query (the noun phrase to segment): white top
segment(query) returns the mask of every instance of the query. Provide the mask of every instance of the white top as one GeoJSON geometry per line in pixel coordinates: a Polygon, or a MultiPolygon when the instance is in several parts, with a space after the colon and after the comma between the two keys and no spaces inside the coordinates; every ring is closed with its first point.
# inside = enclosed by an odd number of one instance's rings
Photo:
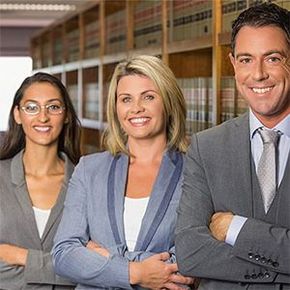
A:
{"type": "Polygon", "coordinates": [[[129,251],[134,251],[135,246],[137,241],[137,239],[141,226],[142,221],[148,204],[149,198],[150,197],[140,198],[133,198],[125,197],[124,212],[124,223],[125,237],[127,245],[129,251]]]}
{"type": "Polygon", "coordinates": [[[35,216],[37,227],[39,234],[40,238],[42,238],[43,233],[49,217],[51,212],[51,209],[40,209],[33,206],[33,208],[35,216]]]}

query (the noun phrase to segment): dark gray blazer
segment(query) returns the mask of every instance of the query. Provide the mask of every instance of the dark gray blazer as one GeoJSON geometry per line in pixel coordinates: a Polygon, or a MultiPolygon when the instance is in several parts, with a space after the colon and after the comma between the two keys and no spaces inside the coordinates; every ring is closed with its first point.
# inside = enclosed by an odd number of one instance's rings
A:
{"type": "Polygon", "coordinates": [[[76,289],[130,288],[128,268],[129,261],[140,261],[156,253],[166,251],[172,253],[172,260],[175,261],[174,232],[176,220],[176,210],[181,193],[181,180],[183,165],[183,154],[170,151],[164,154],[161,166],[143,219],[136,246],[133,252],[129,252],[126,245],[123,220],[124,202],[124,197],[128,168],[128,157],[122,154],[115,158],[108,152],[94,154],[82,158],[75,171],[70,182],[63,215],[60,225],[55,238],[55,244],[52,252],[55,268],[57,273],[80,282],[76,289]],[[90,239],[109,249],[110,257],[106,258],[84,247],[90,239]]]}
{"type": "Polygon", "coordinates": [[[241,117],[227,122],[214,128],[194,135],[185,162],[184,185],[179,207],[176,234],[176,255],[180,272],[185,275],[203,277],[199,289],[218,290],[249,289],[261,290],[274,289],[290,289],[290,164],[289,157],[285,156],[288,160],[284,176],[270,211],[266,215],[261,213],[262,204],[260,191],[251,155],[248,113],[241,117]],[[239,234],[234,247],[218,241],[211,236],[208,226],[212,214],[218,211],[229,211],[249,218],[239,234]]]}
{"type": "Polygon", "coordinates": [[[53,239],[62,214],[64,199],[68,181],[73,171],[73,165],[65,155],[65,178],[57,202],[53,207],[42,238],[40,240],[35,219],[25,180],[22,160],[23,150],[14,157],[14,158],[0,161],[0,243],[5,243],[12,244],[29,249],[27,263],[26,267],[16,266],[12,266],[0,261],[0,289],[14,290],[27,289],[39,289],[43,290],[62,289],[74,289],[71,282],[56,275],[53,270],[50,252],[53,243],[53,239]]]}

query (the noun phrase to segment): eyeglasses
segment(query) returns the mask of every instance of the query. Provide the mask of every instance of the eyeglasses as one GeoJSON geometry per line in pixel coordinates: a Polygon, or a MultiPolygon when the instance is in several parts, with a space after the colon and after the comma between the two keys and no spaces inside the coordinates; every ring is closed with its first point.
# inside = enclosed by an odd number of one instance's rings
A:
{"type": "Polygon", "coordinates": [[[65,107],[59,104],[54,103],[50,103],[45,105],[39,105],[38,103],[30,102],[19,108],[24,111],[26,114],[31,115],[38,115],[41,111],[42,107],[43,108],[51,115],[58,115],[62,114],[65,109],[65,107]]]}

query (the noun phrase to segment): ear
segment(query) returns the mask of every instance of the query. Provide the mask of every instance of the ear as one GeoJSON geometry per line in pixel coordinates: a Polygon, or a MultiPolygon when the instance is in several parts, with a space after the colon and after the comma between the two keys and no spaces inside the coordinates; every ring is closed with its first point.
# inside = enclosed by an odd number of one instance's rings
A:
{"type": "Polygon", "coordinates": [[[20,125],[22,124],[20,116],[20,112],[19,111],[18,106],[15,106],[13,112],[14,119],[17,124],[20,125]]]}
{"type": "Polygon", "coordinates": [[[228,56],[229,56],[231,63],[233,66],[234,70],[236,70],[236,63],[235,58],[232,53],[231,51],[228,56]]]}

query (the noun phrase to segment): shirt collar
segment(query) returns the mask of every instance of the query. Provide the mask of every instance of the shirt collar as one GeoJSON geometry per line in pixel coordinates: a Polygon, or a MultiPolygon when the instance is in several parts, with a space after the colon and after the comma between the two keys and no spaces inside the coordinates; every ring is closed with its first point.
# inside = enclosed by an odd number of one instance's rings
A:
{"type": "MultiPolygon", "coordinates": [[[[264,127],[265,127],[258,119],[254,114],[250,107],[249,112],[249,116],[250,134],[250,138],[252,139],[259,128],[264,127]]],[[[290,138],[290,114],[288,114],[288,116],[284,118],[281,122],[276,125],[273,129],[279,130],[280,132],[290,138]]]]}

